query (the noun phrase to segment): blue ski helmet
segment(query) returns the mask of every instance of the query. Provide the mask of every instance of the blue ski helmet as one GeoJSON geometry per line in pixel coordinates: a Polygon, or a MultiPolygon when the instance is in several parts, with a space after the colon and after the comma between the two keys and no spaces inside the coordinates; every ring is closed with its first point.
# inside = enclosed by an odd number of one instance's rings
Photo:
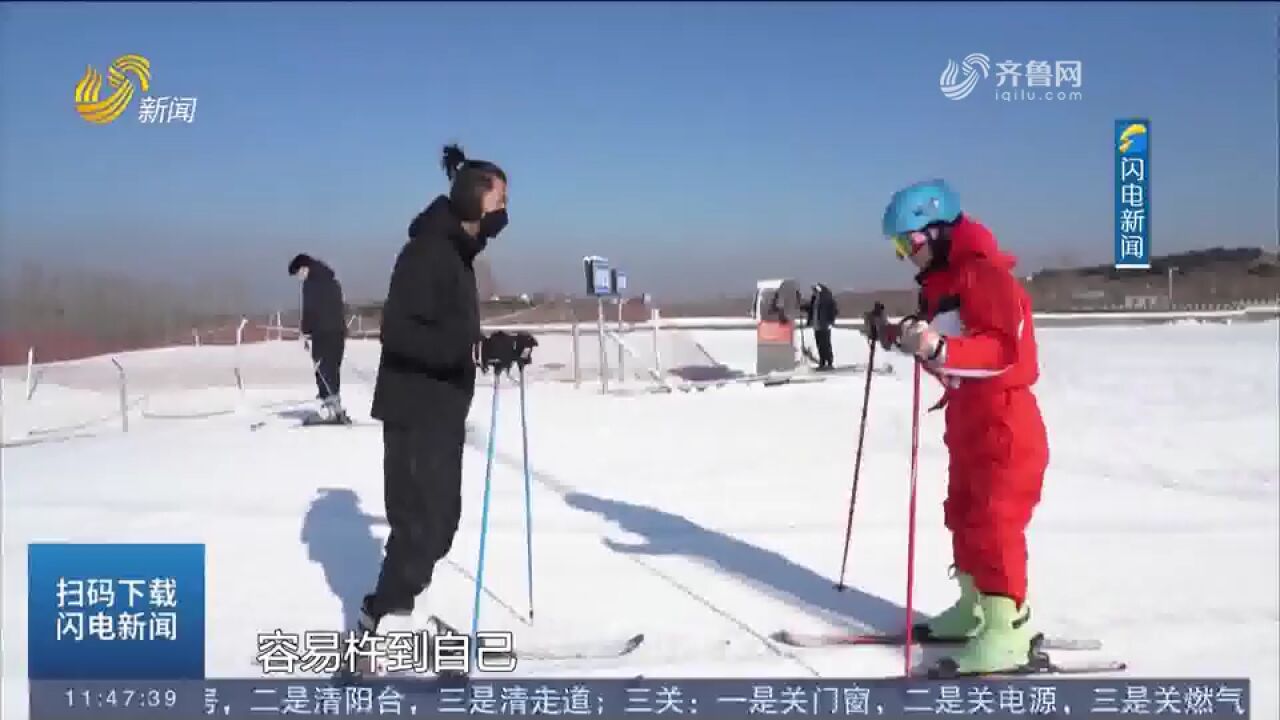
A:
{"type": "Polygon", "coordinates": [[[952,222],[960,216],[961,210],[958,196],[943,179],[937,179],[915,183],[894,193],[885,210],[882,223],[883,234],[888,238],[920,230],[933,223],[940,222],[952,222]]]}

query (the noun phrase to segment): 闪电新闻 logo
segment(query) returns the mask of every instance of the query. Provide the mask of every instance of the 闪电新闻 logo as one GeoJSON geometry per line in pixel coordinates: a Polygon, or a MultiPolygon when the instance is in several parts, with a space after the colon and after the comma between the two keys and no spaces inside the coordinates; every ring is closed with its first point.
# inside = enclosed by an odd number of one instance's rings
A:
{"type": "Polygon", "coordinates": [[[949,59],[939,79],[939,86],[943,94],[948,98],[954,100],[960,100],[971,94],[979,81],[988,77],[990,70],[990,58],[982,53],[971,53],[964,58],[961,64],[957,64],[954,60],[949,59]]]}
{"type": "Polygon", "coordinates": [[[101,74],[92,66],[88,66],[84,75],[76,85],[75,96],[76,110],[83,119],[93,124],[108,124],[117,119],[128,107],[138,89],[145,92],[149,89],[151,78],[150,63],[147,58],[136,54],[129,54],[117,57],[107,69],[107,79],[112,91],[104,100],[100,98],[103,83],[101,74]]]}
{"type": "Polygon", "coordinates": [[[1146,153],[1147,143],[1147,129],[1145,125],[1140,123],[1129,124],[1121,133],[1117,147],[1119,155],[1140,155],[1146,153]]]}

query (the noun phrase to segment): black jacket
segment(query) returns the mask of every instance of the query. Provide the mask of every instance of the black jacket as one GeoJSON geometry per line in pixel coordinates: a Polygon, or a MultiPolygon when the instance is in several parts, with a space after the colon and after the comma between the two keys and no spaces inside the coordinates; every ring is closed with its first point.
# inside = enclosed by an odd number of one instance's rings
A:
{"type": "Polygon", "coordinates": [[[301,333],[308,335],[333,334],[345,334],[346,327],[345,308],[342,288],[332,269],[321,261],[312,259],[308,264],[308,272],[302,286],[302,304],[301,333]]]}
{"type": "Polygon", "coordinates": [[[485,245],[464,232],[446,197],[441,195],[409,224],[409,240],[397,257],[380,321],[381,356],[371,415],[387,424],[406,425],[424,424],[438,421],[464,423],[474,394],[476,371],[472,356],[475,343],[481,339],[479,305],[473,261],[485,245]]]}
{"type": "Polygon", "coordinates": [[[821,285],[818,290],[804,306],[807,313],[807,323],[809,327],[821,330],[829,329],[834,325],[838,315],[838,307],[835,300],[834,295],[828,287],[821,285]]]}

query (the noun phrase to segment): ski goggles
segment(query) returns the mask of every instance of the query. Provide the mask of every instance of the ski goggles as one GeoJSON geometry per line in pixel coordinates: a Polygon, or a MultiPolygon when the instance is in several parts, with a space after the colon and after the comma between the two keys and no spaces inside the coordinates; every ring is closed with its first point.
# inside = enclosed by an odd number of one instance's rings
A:
{"type": "Polygon", "coordinates": [[[924,232],[914,231],[913,232],[903,233],[891,236],[890,240],[893,244],[897,257],[901,260],[912,256],[928,243],[928,237],[924,232]]]}

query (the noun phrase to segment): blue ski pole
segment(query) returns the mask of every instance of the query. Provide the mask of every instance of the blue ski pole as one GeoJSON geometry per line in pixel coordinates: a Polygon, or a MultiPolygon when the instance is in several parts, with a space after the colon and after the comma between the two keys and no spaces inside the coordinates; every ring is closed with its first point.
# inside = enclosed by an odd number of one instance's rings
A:
{"type": "Polygon", "coordinates": [[[496,425],[499,393],[500,373],[495,370],[490,424],[482,505],[481,528],[474,600],[471,643],[478,642],[480,606],[483,583],[490,499],[492,467],[495,453],[496,425]]]}
{"type": "Polygon", "coordinates": [[[527,552],[527,567],[529,610],[529,617],[531,624],[534,616],[533,585],[533,569],[531,491],[528,444],[524,366],[521,364],[519,372],[520,408],[524,470],[525,508],[527,552]]]}

